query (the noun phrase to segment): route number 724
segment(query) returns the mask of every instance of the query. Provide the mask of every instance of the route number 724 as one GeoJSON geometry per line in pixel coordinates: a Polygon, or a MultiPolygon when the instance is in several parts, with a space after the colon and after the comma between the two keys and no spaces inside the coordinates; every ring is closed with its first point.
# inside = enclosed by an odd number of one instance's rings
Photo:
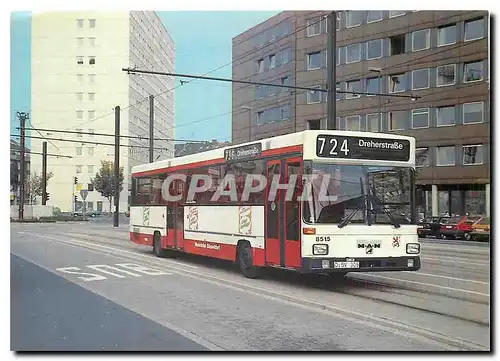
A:
{"type": "MultiPolygon", "coordinates": [[[[338,146],[338,140],[334,138],[331,138],[328,143],[327,149],[330,148],[328,155],[333,156],[338,156],[339,154],[337,150],[338,146]]],[[[346,157],[349,153],[348,145],[348,141],[349,140],[345,139],[341,141],[340,152],[343,152],[346,157]]],[[[321,142],[320,148],[318,153],[320,154],[318,155],[324,155],[325,147],[327,141],[325,137],[321,137],[316,138],[321,142]]]]}

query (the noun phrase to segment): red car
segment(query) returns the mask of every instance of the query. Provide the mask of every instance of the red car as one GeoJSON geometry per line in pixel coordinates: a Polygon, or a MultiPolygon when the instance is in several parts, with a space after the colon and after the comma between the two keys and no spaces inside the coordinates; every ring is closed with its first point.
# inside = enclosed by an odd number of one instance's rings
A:
{"type": "Polygon", "coordinates": [[[443,219],[440,231],[441,238],[445,239],[452,238],[457,239],[470,240],[471,237],[470,233],[472,230],[472,225],[481,217],[463,216],[455,216],[448,219],[443,219]]]}

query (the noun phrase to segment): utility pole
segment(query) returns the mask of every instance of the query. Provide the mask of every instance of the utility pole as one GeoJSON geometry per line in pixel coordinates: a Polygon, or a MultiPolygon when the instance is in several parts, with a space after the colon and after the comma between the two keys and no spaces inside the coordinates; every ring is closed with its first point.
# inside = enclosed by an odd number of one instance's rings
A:
{"type": "Polygon", "coordinates": [[[327,86],[328,90],[327,97],[328,106],[327,129],[336,129],[336,64],[337,60],[336,39],[336,34],[337,16],[336,11],[332,11],[328,18],[327,28],[329,31],[327,49],[327,86]]]}
{"type": "Polygon", "coordinates": [[[114,173],[115,188],[114,201],[115,208],[114,217],[114,227],[118,227],[119,223],[119,196],[120,192],[119,181],[119,170],[120,142],[120,106],[116,106],[115,109],[115,150],[114,173]]]}
{"type": "Polygon", "coordinates": [[[149,101],[150,113],[150,118],[149,137],[149,161],[151,164],[154,160],[153,161],[154,153],[154,96],[150,94],[149,98],[150,102],[149,101]]]}
{"type": "Polygon", "coordinates": [[[43,142],[42,159],[42,205],[46,205],[47,197],[46,186],[47,188],[47,142],[45,141],[43,142]]]}
{"type": "Polygon", "coordinates": [[[19,214],[18,216],[20,220],[24,220],[24,212],[25,190],[25,122],[29,117],[28,113],[22,112],[17,112],[17,115],[20,121],[20,175],[19,198],[19,214]]]}

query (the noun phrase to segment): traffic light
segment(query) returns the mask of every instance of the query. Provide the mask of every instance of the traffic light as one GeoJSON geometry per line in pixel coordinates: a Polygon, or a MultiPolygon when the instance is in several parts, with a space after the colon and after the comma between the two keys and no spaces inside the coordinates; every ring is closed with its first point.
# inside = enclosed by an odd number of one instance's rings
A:
{"type": "Polygon", "coordinates": [[[78,178],[76,177],[74,177],[74,184],[77,185],[78,183],[78,178]]]}
{"type": "Polygon", "coordinates": [[[74,202],[76,205],[77,201],[77,197],[75,194],[74,198],[74,202]]]}
{"type": "Polygon", "coordinates": [[[47,202],[48,201],[50,197],[49,198],[50,194],[48,193],[46,193],[45,201],[47,202]]]}

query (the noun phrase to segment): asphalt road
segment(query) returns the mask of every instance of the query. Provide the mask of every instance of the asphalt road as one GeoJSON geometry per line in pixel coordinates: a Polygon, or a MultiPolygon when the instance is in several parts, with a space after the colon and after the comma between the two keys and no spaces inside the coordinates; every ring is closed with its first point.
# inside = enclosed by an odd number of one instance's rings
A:
{"type": "MultiPolygon", "coordinates": [[[[138,334],[135,328],[131,335],[137,335],[136,345],[140,349],[154,348],[157,344],[144,344],[140,335],[156,325],[165,328],[163,350],[170,350],[174,337],[184,337],[209,350],[244,351],[297,350],[407,351],[490,350],[489,309],[489,247],[470,243],[450,244],[435,241],[423,243],[422,269],[418,272],[351,273],[345,281],[335,284],[286,272],[270,271],[263,280],[244,279],[230,263],[179,254],[175,259],[159,259],[152,256],[150,247],[137,246],[128,240],[126,222],[118,228],[94,222],[84,224],[11,224],[11,252],[29,263],[43,268],[60,280],[61,292],[71,292],[70,287],[115,304],[126,312],[151,320],[152,324],[144,324],[138,334]]],[[[121,327],[117,337],[122,341],[119,345],[132,344],[126,339],[131,336],[130,328],[121,327]]],[[[39,332],[29,345],[35,348],[50,334],[39,332]]],[[[65,329],[70,333],[80,326],[70,318],[65,329]]],[[[105,302],[93,307],[97,315],[105,312],[105,302]]],[[[12,345],[19,345],[18,335],[23,334],[22,328],[19,333],[12,332],[12,345]]],[[[105,348],[117,341],[103,335],[105,348]]],[[[77,351],[82,344],[67,342],[66,346],[77,351]]],[[[115,316],[117,324],[129,322],[119,320],[127,317],[120,313],[115,316]]],[[[60,316],[76,309],[68,305],[68,311],[61,307],[60,316]]],[[[12,305],[22,293],[12,293],[12,305]]],[[[24,283],[27,292],[37,284],[24,283]]],[[[85,309],[77,308],[75,315],[85,314],[85,309]]],[[[95,350],[104,346],[90,343],[95,350]]],[[[21,321],[17,327],[29,327],[21,321]]]]}

